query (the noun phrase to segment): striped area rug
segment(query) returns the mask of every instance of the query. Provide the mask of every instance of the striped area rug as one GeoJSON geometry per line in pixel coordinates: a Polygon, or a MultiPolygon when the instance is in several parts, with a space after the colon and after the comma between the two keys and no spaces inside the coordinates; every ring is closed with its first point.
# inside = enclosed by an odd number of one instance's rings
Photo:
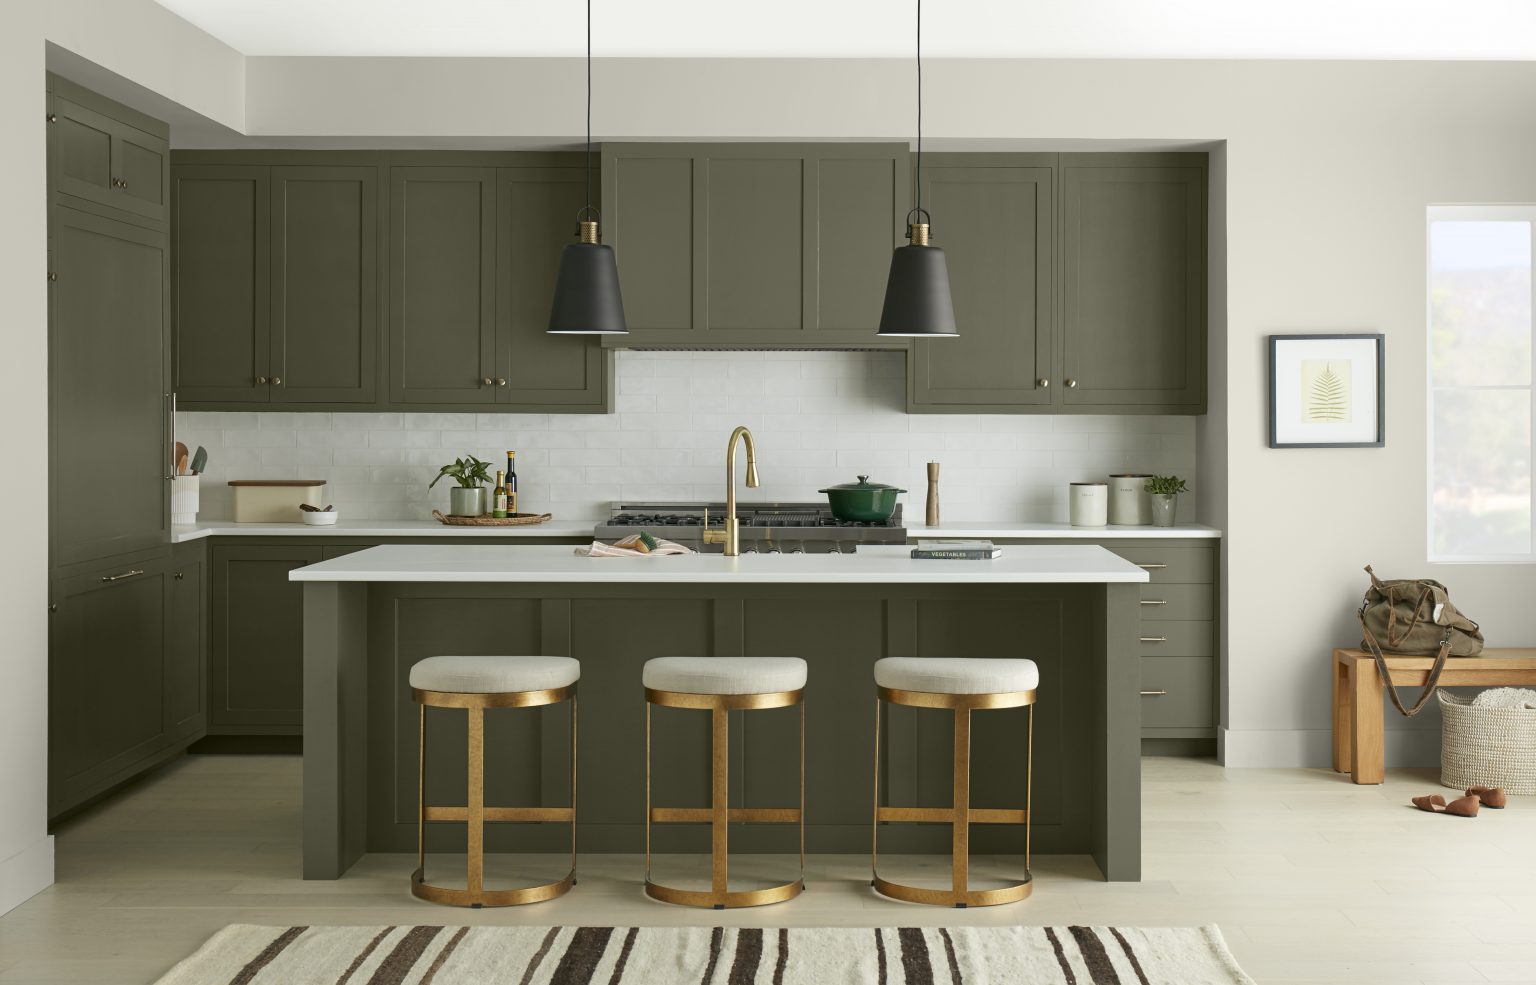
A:
{"type": "Polygon", "coordinates": [[[160,980],[159,985],[579,985],[1025,985],[1254,985],[1235,963],[1217,928],[1010,927],[954,928],[810,928],[410,927],[269,927],[232,924],[160,980]]]}

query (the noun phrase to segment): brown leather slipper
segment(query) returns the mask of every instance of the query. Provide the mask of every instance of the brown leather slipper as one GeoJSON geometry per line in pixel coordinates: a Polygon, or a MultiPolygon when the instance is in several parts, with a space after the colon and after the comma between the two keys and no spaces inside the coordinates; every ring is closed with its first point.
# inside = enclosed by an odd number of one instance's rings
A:
{"type": "Polygon", "coordinates": [[[1481,786],[1472,786],[1465,791],[1466,795],[1478,797],[1482,806],[1492,809],[1504,809],[1507,805],[1507,797],[1503,788],[1492,788],[1481,786]]]}
{"type": "Polygon", "coordinates": [[[1471,795],[1456,799],[1447,804],[1442,796],[1435,794],[1431,795],[1412,798],[1413,805],[1421,810],[1432,813],[1463,817],[1476,817],[1479,809],[1479,797],[1471,795]]]}

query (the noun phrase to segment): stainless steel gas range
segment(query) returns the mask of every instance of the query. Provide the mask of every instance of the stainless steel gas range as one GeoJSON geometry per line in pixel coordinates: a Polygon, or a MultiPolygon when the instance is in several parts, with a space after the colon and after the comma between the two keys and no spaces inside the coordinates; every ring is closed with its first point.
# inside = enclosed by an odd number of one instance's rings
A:
{"type": "MultiPolygon", "coordinates": [[[[741,554],[804,553],[854,553],[860,544],[903,544],[908,536],[902,522],[900,504],[886,523],[866,523],[837,520],[826,503],[752,504],[737,503],[736,514],[740,521],[741,554]]],[[[596,525],[595,538],[610,541],[643,531],[704,552],[721,553],[722,545],[703,543],[706,510],[710,529],[724,529],[725,505],[721,503],[614,503],[611,518],[596,525]]]]}

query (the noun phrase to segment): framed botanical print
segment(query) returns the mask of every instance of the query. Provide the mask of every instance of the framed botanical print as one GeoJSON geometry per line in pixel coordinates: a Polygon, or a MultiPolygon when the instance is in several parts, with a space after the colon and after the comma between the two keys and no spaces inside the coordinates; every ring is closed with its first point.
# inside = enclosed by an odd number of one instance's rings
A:
{"type": "Polygon", "coordinates": [[[1384,335],[1377,334],[1269,335],[1270,403],[1269,448],[1384,447],[1384,335]]]}

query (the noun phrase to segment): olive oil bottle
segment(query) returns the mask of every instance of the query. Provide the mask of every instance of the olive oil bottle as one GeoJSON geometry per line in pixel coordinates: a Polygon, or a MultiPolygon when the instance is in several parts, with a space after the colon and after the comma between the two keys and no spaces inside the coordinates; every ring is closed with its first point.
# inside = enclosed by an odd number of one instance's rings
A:
{"type": "Polygon", "coordinates": [[[508,498],[502,471],[497,469],[496,476],[496,484],[493,491],[492,517],[498,519],[508,518],[508,498]]]}

